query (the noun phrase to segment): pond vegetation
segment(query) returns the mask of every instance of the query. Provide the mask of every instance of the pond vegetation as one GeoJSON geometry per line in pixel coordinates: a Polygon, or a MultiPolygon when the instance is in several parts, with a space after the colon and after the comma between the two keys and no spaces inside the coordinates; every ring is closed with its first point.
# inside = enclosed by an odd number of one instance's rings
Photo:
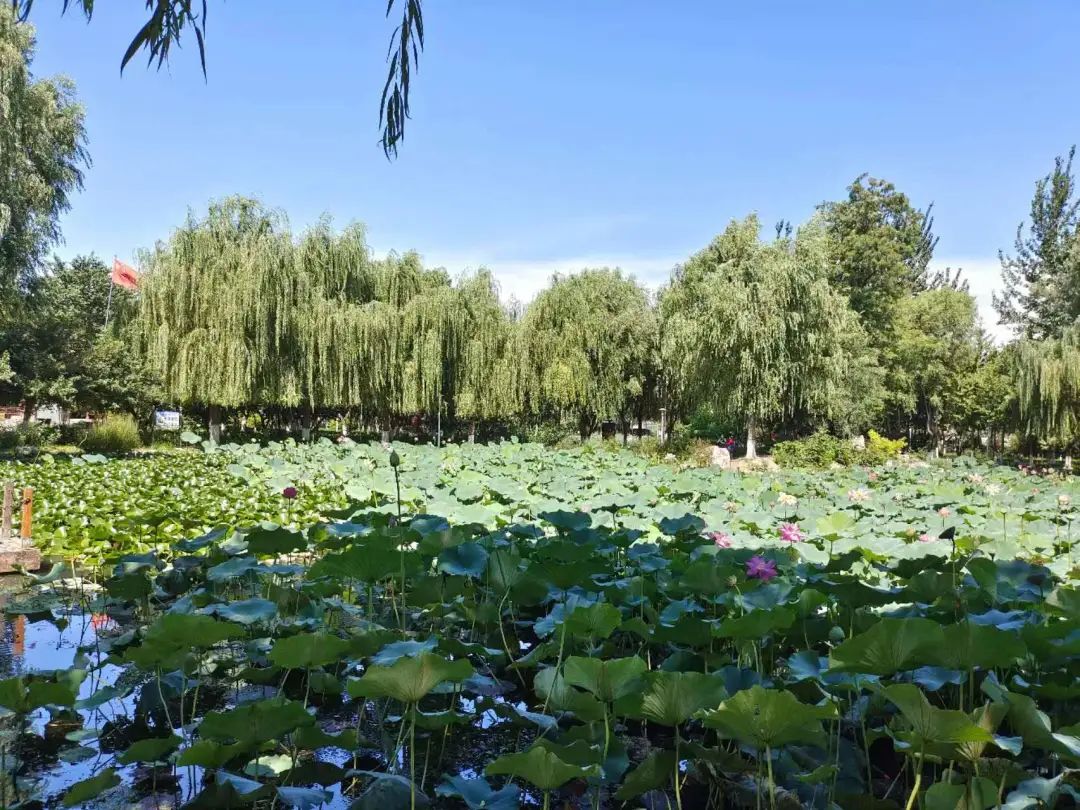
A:
{"type": "Polygon", "coordinates": [[[37,524],[57,564],[4,604],[11,635],[20,632],[25,656],[1,684],[5,807],[148,801],[156,806],[515,807],[1040,807],[1075,802],[1080,741],[1076,693],[1080,606],[1072,564],[1074,482],[971,462],[757,475],[650,465],[631,454],[518,445],[396,449],[324,442],[309,446],[231,446],[165,459],[20,465],[4,471],[34,482],[47,505],[37,524]]]}

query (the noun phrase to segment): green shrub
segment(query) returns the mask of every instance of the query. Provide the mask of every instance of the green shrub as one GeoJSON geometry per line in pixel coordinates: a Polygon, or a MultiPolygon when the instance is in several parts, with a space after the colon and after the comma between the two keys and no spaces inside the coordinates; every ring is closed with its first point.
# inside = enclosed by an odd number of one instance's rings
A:
{"type": "Polygon", "coordinates": [[[824,431],[820,431],[809,437],[776,443],[772,449],[773,460],[780,466],[793,467],[824,468],[836,463],[843,465],[861,462],[861,453],[853,447],[849,439],[838,438],[824,431]]]}
{"type": "Polygon", "coordinates": [[[58,433],[56,429],[39,422],[20,423],[17,427],[0,429],[0,451],[9,451],[24,448],[32,448],[37,449],[53,441],[58,433]]]}
{"type": "Polygon", "coordinates": [[[906,439],[889,439],[882,436],[874,430],[869,430],[864,458],[864,462],[868,464],[880,464],[897,457],[902,453],[906,445],[906,439]]]}
{"type": "Polygon", "coordinates": [[[136,422],[129,414],[110,414],[101,421],[94,424],[87,433],[83,443],[84,450],[95,453],[125,453],[141,446],[142,442],[136,422]]]}

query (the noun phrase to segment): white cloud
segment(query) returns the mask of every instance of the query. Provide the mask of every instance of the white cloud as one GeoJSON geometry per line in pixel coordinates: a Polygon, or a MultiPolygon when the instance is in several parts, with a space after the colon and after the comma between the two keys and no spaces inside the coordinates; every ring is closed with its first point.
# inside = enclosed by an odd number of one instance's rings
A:
{"type": "Polygon", "coordinates": [[[992,303],[992,294],[1001,290],[1001,275],[999,259],[995,257],[948,257],[932,260],[931,270],[950,268],[955,271],[959,267],[962,271],[962,278],[968,280],[970,291],[977,301],[979,312],[984,328],[1000,343],[1006,342],[1014,336],[1011,327],[1000,325],[992,303]]]}

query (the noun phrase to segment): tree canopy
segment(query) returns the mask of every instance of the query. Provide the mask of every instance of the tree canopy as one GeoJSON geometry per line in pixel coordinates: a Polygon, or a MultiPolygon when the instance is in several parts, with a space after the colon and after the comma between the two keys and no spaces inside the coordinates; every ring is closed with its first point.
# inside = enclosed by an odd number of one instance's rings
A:
{"type": "Polygon", "coordinates": [[[656,357],[657,326],[646,289],[618,270],[606,269],[585,270],[572,276],[555,276],[527,310],[521,325],[522,390],[526,405],[533,414],[572,414],[583,437],[589,435],[601,419],[617,416],[626,430],[631,415],[641,406],[656,357]]]}
{"type": "Polygon", "coordinates": [[[88,164],[83,107],[76,101],[74,84],[64,77],[35,78],[30,70],[34,52],[34,32],[31,26],[18,22],[11,7],[0,3],[0,177],[0,305],[11,302],[15,283],[25,283],[39,268],[49,248],[60,239],[59,216],[70,207],[70,194],[82,186],[82,171],[88,164]]]}
{"type": "Polygon", "coordinates": [[[746,420],[748,457],[754,454],[754,432],[758,425],[803,411],[826,420],[833,404],[842,398],[853,334],[862,330],[845,297],[830,286],[826,234],[820,221],[812,221],[793,238],[781,236],[771,243],[762,243],[756,215],[733,223],[705,249],[676,269],[672,283],[661,296],[661,313],[664,320],[665,360],[679,364],[682,385],[696,390],[722,413],[743,415],[746,420]]]}
{"type": "Polygon", "coordinates": [[[1080,202],[1072,169],[1075,146],[1066,157],[1056,157],[1054,168],[1048,175],[1037,181],[1026,235],[1023,223],[1018,227],[1012,255],[1000,253],[1004,290],[994,295],[994,303],[1002,323],[1014,327],[1024,336],[1036,338],[1060,336],[1080,318],[1080,202]]]}
{"type": "Polygon", "coordinates": [[[462,414],[483,417],[512,409],[516,388],[508,361],[511,346],[508,315],[500,304],[491,275],[482,272],[453,284],[445,270],[424,268],[415,252],[374,259],[358,224],[336,233],[326,219],[294,240],[285,216],[247,198],[233,197],[212,205],[205,217],[192,216],[170,239],[146,256],[140,311],[143,345],[170,398],[180,403],[202,403],[230,407],[264,404],[313,409],[362,407],[387,421],[397,415],[436,409],[455,394],[462,414]],[[492,387],[493,374],[504,384],[492,387]]]}
{"type": "Polygon", "coordinates": [[[933,220],[929,213],[915,209],[906,195],[899,191],[888,181],[862,175],[849,186],[847,199],[822,205],[832,263],[829,275],[834,286],[845,294],[876,344],[886,342],[898,304],[906,297],[927,286],[928,265],[937,241],[932,232],[933,220]]]}
{"type": "Polygon", "coordinates": [[[133,350],[130,331],[135,310],[133,294],[121,288],[113,289],[109,329],[104,323],[109,294],[108,267],[96,257],[78,257],[67,263],[54,261],[43,274],[32,277],[22,289],[13,315],[0,325],[0,351],[9,357],[11,374],[0,385],[0,396],[8,403],[24,403],[28,411],[38,404],[55,403],[64,407],[97,410],[123,410],[142,417],[157,392],[151,375],[146,371],[138,354],[133,350]]]}

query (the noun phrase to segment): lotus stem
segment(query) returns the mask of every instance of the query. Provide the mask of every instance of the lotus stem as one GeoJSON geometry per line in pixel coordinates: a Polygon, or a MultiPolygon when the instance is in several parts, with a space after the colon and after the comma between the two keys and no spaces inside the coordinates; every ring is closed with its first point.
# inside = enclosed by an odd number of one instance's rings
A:
{"type": "Polygon", "coordinates": [[[920,751],[915,761],[915,769],[916,767],[915,777],[912,789],[904,810],[912,810],[915,804],[921,787],[922,773],[922,762],[923,752],[921,747],[920,751]]]}

